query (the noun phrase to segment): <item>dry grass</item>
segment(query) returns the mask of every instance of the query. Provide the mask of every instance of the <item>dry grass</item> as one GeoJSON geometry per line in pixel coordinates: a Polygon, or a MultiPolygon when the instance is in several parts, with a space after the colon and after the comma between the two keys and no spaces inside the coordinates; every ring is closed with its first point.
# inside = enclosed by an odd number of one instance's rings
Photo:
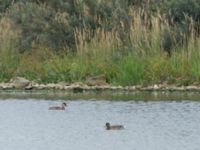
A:
{"type": "MultiPolygon", "coordinates": [[[[200,38],[196,37],[194,31],[191,20],[190,35],[188,35],[188,44],[184,43],[173,48],[173,54],[169,57],[163,50],[162,43],[164,30],[170,31],[171,29],[165,18],[159,15],[153,16],[149,19],[146,14],[143,14],[143,19],[141,19],[141,14],[135,12],[134,9],[130,9],[131,18],[130,27],[128,31],[129,34],[124,34],[127,29],[127,25],[121,22],[120,26],[121,26],[120,30],[114,29],[109,31],[104,29],[97,28],[94,32],[87,28],[79,29],[78,28],[74,29],[77,53],[64,55],[54,54],[49,50],[41,47],[29,53],[25,53],[18,57],[16,53],[12,55],[20,59],[17,65],[12,64],[12,59],[8,53],[0,56],[1,60],[5,57],[8,61],[1,61],[1,62],[1,66],[5,64],[9,65],[12,71],[8,70],[5,70],[6,73],[0,73],[1,80],[18,75],[33,79],[36,79],[41,82],[54,82],[65,81],[69,82],[84,81],[87,76],[102,74],[105,74],[108,80],[112,84],[118,84],[125,85],[158,83],[166,81],[172,83],[189,84],[195,82],[199,82],[200,78],[200,38]]],[[[12,34],[17,35],[12,37],[18,38],[20,31],[10,31],[11,29],[6,30],[3,32],[1,28],[2,24],[0,21],[0,34],[3,34],[11,36],[12,34]],[[8,34],[7,32],[12,32],[8,34]]],[[[0,41],[3,42],[8,41],[8,46],[13,39],[6,38],[0,41]]],[[[83,8],[86,15],[87,15],[87,8],[83,8]]],[[[13,48],[9,49],[13,52],[13,48]]]]}

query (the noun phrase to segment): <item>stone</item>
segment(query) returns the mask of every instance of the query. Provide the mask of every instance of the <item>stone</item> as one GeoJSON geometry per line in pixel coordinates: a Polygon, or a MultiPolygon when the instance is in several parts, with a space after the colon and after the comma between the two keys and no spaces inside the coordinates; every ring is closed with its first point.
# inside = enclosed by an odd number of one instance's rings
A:
{"type": "Polygon", "coordinates": [[[1,83],[0,85],[0,89],[6,90],[9,89],[13,89],[13,85],[9,83],[1,83]]]}
{"type": "Polygon", "coordinates": [[[97,85],[98,86],[107,85],[106,78],[107,77],[103,74],[101,75],[89,77],[86,79],[86,84],[90,86],[96,86],[97,85]]]}
{"type": "Polygon", "coordinates": [[[186,86],[186,90],[191,91],[195,91],[199,89],[197,86],[196,86],[190,85],[192,86],[186,86]]]}
{"type": "Polygon", "coordinates": [[[28,86],[29,86],[30,82],[30,81],[22,77],[16,77],[10,80],[10,85],[11,83],[13,87],[16,88],[23,89],[28,86]]]}

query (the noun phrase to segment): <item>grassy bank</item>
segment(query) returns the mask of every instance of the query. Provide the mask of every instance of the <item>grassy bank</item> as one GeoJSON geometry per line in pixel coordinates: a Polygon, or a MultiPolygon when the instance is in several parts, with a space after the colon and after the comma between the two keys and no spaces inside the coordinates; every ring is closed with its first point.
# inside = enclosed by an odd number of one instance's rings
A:
{"type": "MultiPolygon", "coordinates": [[[[31,51],[20,53],[16,53],[16,45],[12,44],[13,40],[17,40],[20,31],[15,32],[8,28],[7,33],[0,40],[4,42],[4,46],[0,49],[0,82],[8,82],[12,77],[21,76],[41,83],[58,82],[64,81],[67,82],[84,82],[87,77],[96,75],[105,74],[108,82],[114,85],[127,85],[146,84],[161,83],[166,82],[170,84],[187,85],[197,83],[199,83],[200,77],[200,38],[195,35],[191,20],[191,26],[189,34],[181,36],[188,40],[186,41],[183,39],[181,43],[176,42],[176,35],[172,31],[175,27],[172,28],[165,19],[158,14],[151,18],[151,27],[142,19],[140,14],[130,10],[131,16],[132,17],[129,30],[126,32],[126,25],[121,22],[121,31],[113,29],[109,31],[99,28],[92,32],[89,28],[76,28],[74,29],[76,52],[71,54],[66,48],[65,53],[58,53],[51,50],[51,49],[36,45],[31,51]],[[166,49],[166,45],[172,45],[170,48],[170,52],[166,49]],[[10,38],[13,33],[12,39],[6,38],[8,34],[10,38]],[[164,45],[163,42],[172,42],[164,45]]],[[[1,32],[5,32],[5,27],[1,32]]],[[[12,24],[7,20],[8,24],[12,24]]]]}

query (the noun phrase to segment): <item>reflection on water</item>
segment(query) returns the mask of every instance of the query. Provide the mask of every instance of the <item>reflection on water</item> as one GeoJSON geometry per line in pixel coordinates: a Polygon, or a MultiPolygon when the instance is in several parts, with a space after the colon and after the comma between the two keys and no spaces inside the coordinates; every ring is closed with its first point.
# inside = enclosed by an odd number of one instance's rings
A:
{"type": "Polygon", "coordinates": [[[0,99],[6,99],[10,98],[17,99],[26,99],[30,98],[34,99],[38,99],[55,100],[60,99],[64,100],[87,99],[93,99],[100,100],[104,99],[109,100],[132,100],[134,99],[135,101],[140,100],[148,100],[146,101],[152,100],[156,101],[165,100],[176,100],[174,101],[186,100],[199,101],[200,93],[200,92],[196,91],[188,91],[190,92],[184,91],[186,92],[180,91],[137,91],[133,92],[123,91],[93,91],[77,92],[79,93],[71,91],[53,90],[22,90],[0,90],[0,99]]]}
{"type": "Polygon", "coordinates": [[[57,105],[62,101],[33,100],[19,100],[11,99],[9,100],[0,101],[0,142],[1,150],[83,150],[199,150],[200,148],[199,142],[200,136],[200,103],[187,101],[181,102],[138,102],[130,101],[124,102],[120,101],[116,102],[110,101],[88,101],[82,100],[72,101],[68,101],[69,107],[64,111],[49,111],[48,106],[57,105]],[[124,130],[116,131],[108,131],[104,129],[105,122],[110,122],[113,124],[122,124],[126,127],[124,130]]]}

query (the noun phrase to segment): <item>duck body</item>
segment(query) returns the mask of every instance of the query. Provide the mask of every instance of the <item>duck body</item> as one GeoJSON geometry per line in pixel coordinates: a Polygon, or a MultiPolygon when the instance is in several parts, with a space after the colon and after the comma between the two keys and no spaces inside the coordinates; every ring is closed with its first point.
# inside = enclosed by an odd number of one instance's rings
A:
{"type": "Polygon", "coordinates": [[[49,110],[65,110],[65,108],[67,105],[65,102],[64,103],[63,102],[61,106],[55,106],[49,107],[49,110]]]}
{"type": "Polygon", "coordinates": [[[109,125],[111,124],[107,122],[105,125],[106,130],[119,130],[124,129],[124,126],[122,125],[109,125]]]}

